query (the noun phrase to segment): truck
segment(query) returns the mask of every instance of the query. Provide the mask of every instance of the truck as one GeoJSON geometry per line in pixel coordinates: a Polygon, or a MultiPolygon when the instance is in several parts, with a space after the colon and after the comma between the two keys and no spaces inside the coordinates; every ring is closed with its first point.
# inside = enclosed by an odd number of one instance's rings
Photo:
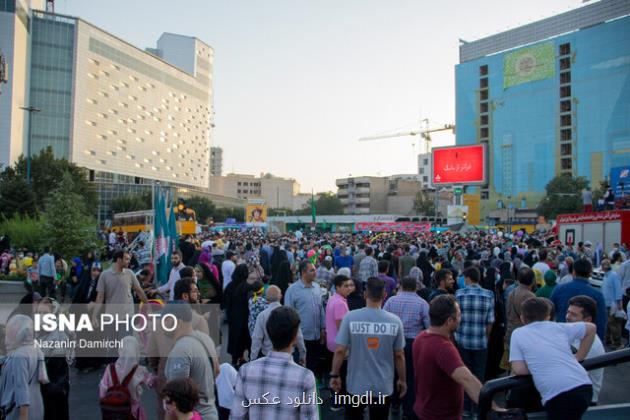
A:
{"type": "Polygon", "coordinates": [[[557,216],[556,221],[558,228],[558,239],[566,244],[575,244],[582,242],[591,241],[595,247],[600,243],[603,245],[605,251],[609,251],[614,243],[630,245],[630,210],[614,210],[612,211],[605,211],[581,213],[577,214],[562,214],[557,216]]]}

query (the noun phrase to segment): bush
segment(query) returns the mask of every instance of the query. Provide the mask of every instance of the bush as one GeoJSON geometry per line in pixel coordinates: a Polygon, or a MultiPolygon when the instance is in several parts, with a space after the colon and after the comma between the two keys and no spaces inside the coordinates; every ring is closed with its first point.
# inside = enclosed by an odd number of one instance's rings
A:
{"type": "Polygon", "coordinates": [[[13,248],[26,248],[30,250],[37,251],[41,250],[45,242],[44,227],[43,221],[38,217],[15,215],[14,217],[0,221],[0,233],[9,235],[13,248]]]}

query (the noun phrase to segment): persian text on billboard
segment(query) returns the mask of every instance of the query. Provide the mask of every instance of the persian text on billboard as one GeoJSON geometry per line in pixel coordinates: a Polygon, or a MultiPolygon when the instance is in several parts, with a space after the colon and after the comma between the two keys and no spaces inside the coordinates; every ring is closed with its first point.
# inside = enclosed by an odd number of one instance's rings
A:
{"type": "Polygon", "coordinates": [[[440,148],[433,149],[433,184],[481,184],[485,182],[485,173],[486,169],[485,154],[485,149],[483,145],[440,148]]]}
{"type": "Polygon", "coordinates": [[[430,223],[420,222],[359,222],[355,224],[355,231],[389,232],[420,233],[429,232],[431,226],[430,223]]]}

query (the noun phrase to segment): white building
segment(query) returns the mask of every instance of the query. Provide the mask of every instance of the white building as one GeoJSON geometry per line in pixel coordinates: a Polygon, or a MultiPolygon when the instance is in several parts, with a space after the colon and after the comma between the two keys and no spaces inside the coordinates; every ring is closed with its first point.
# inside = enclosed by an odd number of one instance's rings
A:
{"type": "Polygon", "coordinates": [[[215,176],[211,177],[210,190],[214,193],[231,197],[236,197],[242,199],[249,199],[253,198],[264,199],[269,208],[286,208],[294,210],[301,208],[304,201],[300,194],[300,185],[295,179],[278,177],[271,174],[262,174],[258,176],[247,174],[237,174],[231,173],[224,176],[215,176]]]}
{"type": "Polygon", "coordinates": [[[210,176],[222,176],[223,151],[222,147],[211,147],[210,156],[210,176]]]}
{"type": "MultiPolygon", "coordinates": [[[[212,80],[214,53],[211,46],[194,37],[165,33],[158,39],[156,48],[145,51],[79,18],[47,13],[40,10],[29,10],[25,0],[0,0],[0,48],[9,61],[10,80],[0,94],[0,164],[10,165],[22,154],[35,154],[47,147],[52,147],[54,154],[87,169],[90,181],[95,182],[100,198],[99,219],[107,218],[109,203],[113,197],[144,192],[155,182],[191,193],[207,194],[210,180],[210,156],[213,109],[213,89],[212,80]],[[31,113],[29,137],[27,113],[19,108],[29,106],[42,110],[31,113]],[[30,33],[26,28],[30,20],[30,33]]],[[[33,1],[33,5],[43,10],[44,1],[33,1]]]]}
{"type": "Polygon", "coordinates": [[[417,156],[418,160],[418,170],[419,180],[424,188],[430,189],[433,188],[431,172],[432,168],[432,157],[431,153],[424,153],[417,156]]]}

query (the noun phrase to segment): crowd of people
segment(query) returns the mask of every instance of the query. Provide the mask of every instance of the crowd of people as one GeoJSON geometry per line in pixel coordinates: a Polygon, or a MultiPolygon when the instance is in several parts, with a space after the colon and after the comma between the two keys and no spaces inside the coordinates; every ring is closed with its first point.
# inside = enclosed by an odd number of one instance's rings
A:
{"type": "Polygon", "coordinates": [[[115,403],[112,389],[129,389],[123,407],[134,419],[317,418],[325,396],[332,411],[343,412],[346,419],[361,419],[367,410],[371,418],[380,419],[395,411],[407,419],[447,419],[474,416],[483,382],[507,374],[532,375],[536,389],[510,393],[506,406],[547,411],[549,419],[578,419],[589,406],[597,403],[603,379],[603,369],[586,372],[578,361],[624,347],[627,342],[630,271],[629,251],[624,243],[607,250],[589,243],[564,244],[554,238],[520,232],[508,235],[495,231],[355,234],[309,233],[271,234],[254,230],[204,234],[201,238],[181,237],[178,251],[172,253],[170,274],[163,284],[157,284],[145,243],[130,252],[112,243],[110,267],[105,269],[94,253],[71,260],[70,287],[59,298],[68,302],[88,304],[107,312],[107,305],[124,305],[131,314],[138,301],[178,320],[175,331],[158,331],[146,336],[122,332],[117,357],[105,358],[84,354],[46,353],[34,347],[33,313],[54,313],[59,310],[58,261],[49,248],[40,255],[13,252],[11,259],[37,273],[29,278],[33,288],[6,322],[5,359],[0,376],[0,409],[13,408],[7,418],[68,419],[69,371],[71,364],[81,371],[100,369],[103,373],[98,392],[103,416],[121,409],[115,403]],[[140,400],[144,388],[154,389],[159,402],[155,413],[146,413],[140,400]],[[603,281],[598,289],[589,283],[594,267],[602,271],[603,281]],[[226,346],[231,362],[220,364],[217,339],[226,346]],[[218,339],[225,321],[227,336],[218,339]]]}

